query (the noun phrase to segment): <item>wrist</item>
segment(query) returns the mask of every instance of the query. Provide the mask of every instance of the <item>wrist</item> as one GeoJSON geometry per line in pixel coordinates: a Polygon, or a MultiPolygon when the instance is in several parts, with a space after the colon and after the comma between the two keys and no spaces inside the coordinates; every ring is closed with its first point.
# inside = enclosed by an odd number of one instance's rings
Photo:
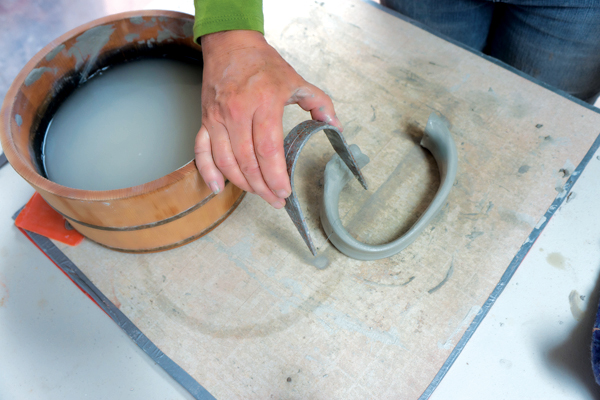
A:
{"type": "Polygon", "coordinates": [[[204,55],[219,53],[229,52],[241,49],[256,47],[260,47],[266,45],[267,43],[262,33],[250,30],[232,30],[228,31],[217,32],[205,35],[200,38],[201,47],[204,55]]]}

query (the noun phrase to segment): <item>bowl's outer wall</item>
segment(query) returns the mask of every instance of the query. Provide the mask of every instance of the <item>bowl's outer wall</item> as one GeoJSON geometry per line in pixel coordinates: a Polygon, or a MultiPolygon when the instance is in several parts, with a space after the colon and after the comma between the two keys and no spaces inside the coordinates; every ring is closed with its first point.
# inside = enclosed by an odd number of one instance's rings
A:
{"type": "Polygon", "coordinates": [[[35,55],[19,74],[9,89],[0,112],[0,138],[4,152],[13,168],[36,189],[51,206],[70,220],[75,228],[89,238],[101,244],[122,250],[140,252],[166,249],[201,236],[213,228],[232,212],[243,196],[243,191],[228,182],[222,192],[214,196],[197,171],[193,161],[169,175],[145,184],[129,188],[107,191],[89,191],[64,187],[44,178],[38,168],[34,149],[38,127],[44,119],[49,117],[52,101],[63,88],[66,81],[76,79],[83,81],[102,65],[104,59],[119,52],[131,54],[154,51],[162,46],[185,46],[201,55],[200,48],[193,40],[192,28],[195,17],[183,13],[164,11],[135,11],[105,17],[81,26],[56,39],[35,55]]]}

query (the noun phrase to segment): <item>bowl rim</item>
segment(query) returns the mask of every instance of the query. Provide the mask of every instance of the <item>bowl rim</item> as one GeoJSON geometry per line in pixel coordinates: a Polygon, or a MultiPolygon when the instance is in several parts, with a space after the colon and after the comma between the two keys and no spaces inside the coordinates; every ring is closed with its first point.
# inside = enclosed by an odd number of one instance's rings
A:
{"type": "MultiPolygon", "coordinates": [[[[135,197],[139,195],[146,195],[172,185],[192,174],[199,174],[196,168],[195,160],[191,160],[185,165],[162,177],[146,183],[126,188],[96,191],[72,188],[58,184],[45,178],[29,165],[30,161],[16,149],[11,132],[11,116],[14,106],[16,97],[26,78],[29,74],[38,64],[43,59],[56,48],[68,40],[76,37],[94,27],[137,17],[164,17],[184,19],[194,21],[194,16],[186,13],[166,10],[135,10],[110,15],[93,20],[68,31],[46,45],[29,60],[17,75],[8,89],[0,110],[0,141],[4,152],[10,164],[16,172],[37,189],[65,198],[89,201],[107,201],[135,197]]],[[[231,183],[226,181],[226,185],[231,183]]]]}

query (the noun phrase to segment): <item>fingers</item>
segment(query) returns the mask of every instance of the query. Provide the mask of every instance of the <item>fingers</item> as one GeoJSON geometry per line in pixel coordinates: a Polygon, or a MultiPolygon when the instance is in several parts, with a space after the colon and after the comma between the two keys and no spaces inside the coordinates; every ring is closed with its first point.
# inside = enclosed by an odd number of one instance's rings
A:
{"type": "MultiPolygon", "coordinates": [[[[250,118],[247,122],[235,121],[228,121],[228,129],[231,130],[230,134],[231,146],[241,172],[254,192],[275,208],[279,209],[285,206],[285,199],[279,197],[274,192],[267,184],[263,176],[264,171],[259,163],[258,157],[262,158],[261,156],[257,156],[254,142],[257,137],[260,143],[261,132],[253,131],[253,122],[250,118]]],[[[278,149],[272,148],[268,141],[267,142],[269,156],[276,153],[278,149]]],[[[261,152],[267,147],[260,145],[261,152]]],[[[281,154],[283,150],[283,143],[281,138],[281,154]]],[[[228,176],[226,172],[222,170],[226,176],[228,176]]]]}
{"type": "Polygon", "coordinates": [[[253,129],[253,118],[239,118],[235,120],[228,120],[226,126],[209,118],[205,118],[209,123],[203,125],[198,133],[195,144],[196,164],[202,177],[210,188],[215,194],[224,188],[224,176],[237,186],[246,191],[257,194],[274,207],[278,209],[285,206],[285,199],[291,192],[283,151],[283,138],[281,121],[283,113],[283,107],[280,111],[270,115],[260,114],[253,129]],[[267,179],[275,183],[270,185],[266,183],[262,173],[266,173],[267,179]],[[206,126],[210,126],[210,133],[206,126]],[[257,144],[256,151],[254,140],[257,144]]]}
{"type": "Polygon", "coordinates": [[[336,127],[342,131],[343,129],[342,125],[336,115],[332,100],[322,90],[311,84],[306,82],[303,86],[295,91],[294,95],[289,99],[288,104],[296,103],[303,109],[310,112],[312,119],[325,122],[336,127]]]}
{"type": "Polygon", "coordinates": [[[224,178],[221,172],[217,168],[213,160],[210,137],[205,126],[203,125],[196,136],[195,145],[195,158],[197,169],[205,182],[214,194],[218,194],[224,187],[224,178]]]}
{"type": "MultiPolygon", "coordinates": [[[[230,103],[224,119],[220,120],[205,116],[202,128],[197,135],[195,150],[197,167],[202,177],[213,192],[217,193],[224,188],[224,176],[237,186],[246,191],[257,194],[275,208],[282,208],[285,204],[285,200],[291,193],[291,187],[288,175],[283,147],[283,104],[275,100],[258,105],[253,115],[245,116],[244,107],[236,107],[234,102],[230,103]]],[[[322,91],[316,87],[303,81],[303,86],[296,90],[285,104],[297,103],[303,109],[310,112],[313,119],[323,121],[342,129],[341,123],[336,116],[331,99],[322,91]]]]}
{"type": "Polygon", "coordinates": [[[197,167],[201,175],[214,193],[216,188],[220,191],[224,188],[224,175],[235,185],[243,190],[253,193],[253,189],[249,184],[240,170],[238,163],[232,149],[227,131],[222,124],[212,121],[208,124],[210,127],[210,133],[204,123],[197,136],[195,149],[197,167]],[[217,187],[213,187],[215,183],[217,187]]]}
{"type": "Polygon", "coordinates": [[[252,124],[255,152],[264,180],[269,188],[278,198],[283,199],[287,198],[291,193],[291,187],[284,153],[283,142],[283,128],[282,124],[283,114],[283,107],[280,105],[270,104],[270,105],[259,107],[254,115],[252,124]]]}

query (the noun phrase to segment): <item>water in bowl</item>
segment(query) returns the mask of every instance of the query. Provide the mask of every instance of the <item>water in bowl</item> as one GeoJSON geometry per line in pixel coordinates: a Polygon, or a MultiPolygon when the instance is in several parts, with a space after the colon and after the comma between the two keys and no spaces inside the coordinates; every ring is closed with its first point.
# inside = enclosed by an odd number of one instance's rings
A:
{"type": "Polygon", "coordinates": [[[185,165],[194,158],[194,138],[201,125],[201,100],[202,68],[195,64],[165,59],[146,59],[114,66],[95,76],[75,90],[59,107],[48,127],[43,146],[43,162],[49,180],[68,187],[87,190],[108,190],[125,188],[146,183],[164,176],[185,165]]]}

